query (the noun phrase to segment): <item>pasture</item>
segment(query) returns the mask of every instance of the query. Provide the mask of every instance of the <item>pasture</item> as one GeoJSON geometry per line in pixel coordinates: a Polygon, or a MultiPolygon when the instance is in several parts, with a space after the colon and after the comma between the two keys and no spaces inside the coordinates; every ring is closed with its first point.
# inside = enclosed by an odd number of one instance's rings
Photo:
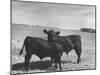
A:
{"type": "Polygon", "coordinates": [[[26,25],[12,24],[11,29],[12,27],[11,34],[12,34],[11,37],[11,60],[12,58],[11,62],[12,74],[19,73],[30,73],[43,72],[47,72],[58,71],[60,70],[51,68],[51,64],[50,59],[51,58],[47,57],[42,60],[41,60],[35,55],[32,56],[30,62],[30,70],[27,72],[23,70],[24,61],[25,53],[25,49],[23,52],[21,56],[19,56],[19,53],[22,47],[24,39],[26,36],[41,37],[39,38],[47,39],[47,34],[46,36],[43,32],[43,29],[52,29],[57,31],[59,30],[61,32],[60,35],[68,35],[75,34],[73,35],[77,34],[81,35],[82,41],[82,50],[81,61],[78,65],[76,62],[77,60],[77,56],[73,49],[67,56],[64,52],[63,55],[61,58],[62,62],[62,67],[63,71],[77,70],[81,70],[94,69],[96,68],[95,63],[96,65],[95,60],[96,62],[95,58],[96,56],[95,49],[96,51],[95,44],[95,40],[96,38],[95,33],[92,33],[82,32],[78,30],[64,30],[56,28],[49,27],[33,26],[26,25]]]}

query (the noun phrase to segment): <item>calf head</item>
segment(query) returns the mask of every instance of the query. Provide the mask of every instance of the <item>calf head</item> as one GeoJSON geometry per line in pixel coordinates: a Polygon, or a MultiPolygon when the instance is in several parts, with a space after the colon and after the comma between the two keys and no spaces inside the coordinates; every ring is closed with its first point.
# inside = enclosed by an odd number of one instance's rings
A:
{"type": "Polygon", "coordinates": [[[43,31],[43,32],[48,35],[48,40],[49,42],[53,42],[57,41],[58,35],[61,33],[59,31],[55,32],[54,30],[49,30],[48,32],[45,28],[43,31]]]}

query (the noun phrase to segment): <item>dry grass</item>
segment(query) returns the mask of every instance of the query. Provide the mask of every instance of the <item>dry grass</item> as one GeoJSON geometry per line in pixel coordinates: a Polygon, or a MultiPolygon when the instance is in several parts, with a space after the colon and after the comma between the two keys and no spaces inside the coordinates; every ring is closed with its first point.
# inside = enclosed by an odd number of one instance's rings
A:
{"type": "MultiPolygon", "coordinates": [[[[40,60],[37,56],[33,55],[30,61],[30,70],[27,72],[23,70],[24,59],[25,53],[25,49],[22,55],[20,57],[19,54],[20,50],[21,50],[24,39],[27,35],[40,37],[46,39],[46,35],[42,32],[43,28],[44,27],[35,27],[20,25],[12,25],[12,40],[11,42],[12,46],[11,50],[12,52],[11,56],[12,54],[12,66],[11,64],[12,68],[12,74],[19,73],[29,73],[42,72],[46,72],[59,71],[59,69],[56,69],[56,71],[53,67],[52,69],[50,60],[49,56],[48,58],[44,58],[43,60],[40,60]]],[[[62,66],[63,70],[67,70],[65,71],[72,70],[76,70],[95,69],[96,65],[95,67],[95,60],[96,62],[95,57],[95,33],[89,33],[77,31],[73,31],[69,30],[68,31],[64,30],[59,30],[61,31],[61,35],[66,35],[77,34],[81,35],[82,39],[82,50],[81,61],[82,59],[81,63],[77,64],[76,65],[77,56],[75,52],[74,51],[73,49],[67,56],[64,52],[63,55],[61,58],[62,62],[62,66]]],[[[58,30],[60,29],[56,29],[54,30],[58,30]]]]}

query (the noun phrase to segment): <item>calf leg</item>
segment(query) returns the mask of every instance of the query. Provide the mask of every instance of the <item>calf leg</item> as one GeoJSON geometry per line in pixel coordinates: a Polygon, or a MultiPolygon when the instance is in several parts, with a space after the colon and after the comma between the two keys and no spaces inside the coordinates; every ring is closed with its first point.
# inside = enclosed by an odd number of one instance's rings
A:
{"type": "Polygon", "coordinates": [[[80,59],[81,55],[81,49],[77,48],[75,48],[75,51],[78,57],[77,59],[77,63],[81,62],[81,57],[80,59]]]}
{"type": "Polygon", "coordinates": [[[59,67],[57,65],[57,60],[58,59],[54,58],[55,66],[55,68],[59,67]]]}
{"type": "Polygon", "coordinates": [[[59,57],[58,60],[59,67],[60,71],[62,71],[61,62],[61,57],[59,57]]]}
{"type": "Polygon", "coordinates": [[[57,65],[58,62],[60,71],[62,71],[61,62],[61,57],[59,56],[57,57],[56,57],[54,61],[55,61],[55,68],[59,67],[57,65]]]}
{"type": "Polygon", "coordinates": [[[29,63],[31,56],[28,52],[25,57],[25,60],[24,67],[27,72],[29,68],[29,63]]]}
{"type": "Polygon", "coordinates": [[[53,57],[51,57],[51,63],[53,63],[53,57]]]}

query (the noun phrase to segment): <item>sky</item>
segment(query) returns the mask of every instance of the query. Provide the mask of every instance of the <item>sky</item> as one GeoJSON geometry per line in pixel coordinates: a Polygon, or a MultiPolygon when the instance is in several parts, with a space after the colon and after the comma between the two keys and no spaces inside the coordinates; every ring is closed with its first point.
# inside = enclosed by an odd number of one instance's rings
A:
{"type": "Polygon", "coordinates": [[[12,1],[12,23],[23,24],[33,25],[48,26],[55,27],[63,29],[73,29],[88,28],[94,28],[95,30],[95,6],[84,6],[80,5],[64,4],[58,4],[48,3],[32,2],[16,1],[12,1]]]}

